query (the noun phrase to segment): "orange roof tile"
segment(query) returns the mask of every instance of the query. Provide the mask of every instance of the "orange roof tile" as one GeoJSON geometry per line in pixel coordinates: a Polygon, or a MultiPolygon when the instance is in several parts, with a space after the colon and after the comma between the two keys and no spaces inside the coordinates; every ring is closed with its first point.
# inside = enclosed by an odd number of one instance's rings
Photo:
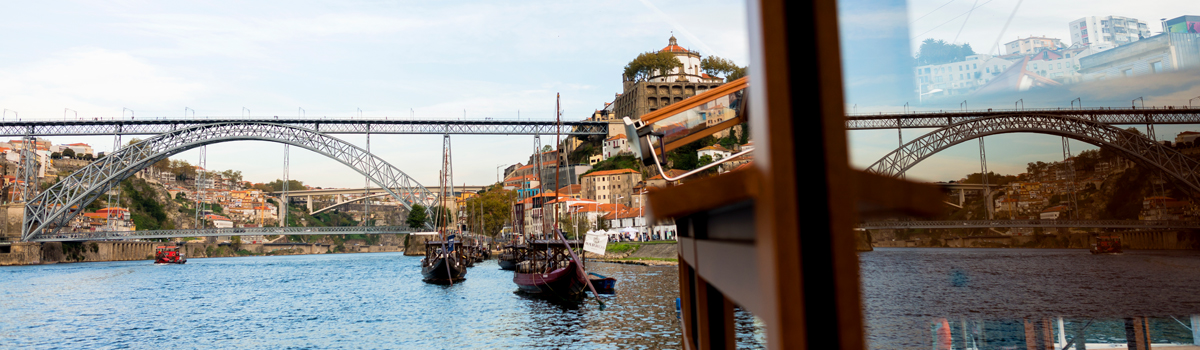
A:
{"type": "Polygon", "coordinates": [[[639,172],[629,169],[616,169],[614,170],[607,170],[594,172],[583,176],[583,177],[598,176],[610,175],[629,174],[634,174],[639,172]]]}
{"type": "Polygon", "coordinates": [[[625,134],[618,134],[603,140],[606,141],[610,141],[622,139],[626,138],[625,134]]]}

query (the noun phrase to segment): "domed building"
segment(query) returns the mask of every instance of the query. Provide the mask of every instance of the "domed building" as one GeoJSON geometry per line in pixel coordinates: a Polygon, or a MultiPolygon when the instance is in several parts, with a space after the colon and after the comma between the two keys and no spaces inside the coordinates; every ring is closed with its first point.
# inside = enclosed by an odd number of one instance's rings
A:
{"type": "MultiPolygon", "coordinates": [[[[689,50],[679,45],[675,37],[671,35],[667,46],[658,51],[671,53],[684,65],[665,74],[654,74],[644,81],[635,81],[625,78],[622,93],[617,94],[613,102],[595,113],[593,120],[617,121],[626,116],[636,120],[645,114],[716,87],[725,83],[723,78],[713,77],[704,73],[700,65],[702,57],[700,53],[689,50]]],[[[610,128],[610,133],[623,132],[623,128],[610,128]]]]}

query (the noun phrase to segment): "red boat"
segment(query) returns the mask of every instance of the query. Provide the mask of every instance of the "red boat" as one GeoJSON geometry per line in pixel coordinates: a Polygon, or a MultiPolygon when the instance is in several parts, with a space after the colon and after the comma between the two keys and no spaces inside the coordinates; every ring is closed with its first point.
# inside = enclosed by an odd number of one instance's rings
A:
{"type": "Polygon", "coordinates": [[[181,247],[177,246],[159,246],[155,248],[155,264],[182,264],[186,263],[187,259],[181,251],[181,247]]]}
{"type": "MultiPolygon", "coordinates": [[[[516,264],[516,270],[513,281],[522,292],[555,299],[572,300],[578,300],[584,297],[584,290],[588,288],[588,278],[581,265],[572,255],[562,240],[539,240],[531,242],[527,245],[524,258],[516,264]]],[[[582,243],[576,240],[566,242],[572,247],[580,247],[582,243]]]]}
{"type": "Polygon", "coordinates": [[[1092,244],[1091,253],[1094,254],[1117,254],[1122,253],[1122,246],[1120,236],[1114,235],[1107,236],[1096,236],[1096,242],[1092,244]]]}

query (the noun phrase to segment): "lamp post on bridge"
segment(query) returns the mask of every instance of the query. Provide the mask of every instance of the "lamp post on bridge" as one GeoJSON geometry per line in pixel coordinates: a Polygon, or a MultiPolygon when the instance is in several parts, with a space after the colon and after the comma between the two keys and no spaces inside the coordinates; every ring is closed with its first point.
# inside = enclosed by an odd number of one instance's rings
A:
{"type": "Polygon", "coordinates": [[[134,112],[132,109],[124,108],[123,109],[122,114],[122,118],[123,120],[125,110],[126,111],[129,111],[131,116],[131,119],[135,118],[134,112]]]}
{"type": "Polygon", "coordinates": [[[17,111],[7,109],[3,109],[3,113],[1,114],[0,115],[0,120],[4,120],[4,117],[8,111],[10,111],[14,112],[14,115],[15,119],[19,119],[19,115],[18,115],[17,111]]]}
{"type": "Polygon", "coordinates": [[[1189,108],[1195,108],[1193,107],[1192,106],[1192,101],[1198,99],[1200,99],[1200,96],[1198,96],[1195,98],[1189,99],[1189,108]]]}
{"type": "Polygon", "coordinates": [[[66,116],[67,111],[69,111],[73,112],[76,119],[78,119],[78,116],[77,111],[68,108],[64,108],[64,121],[68,120],[67,119],[67,114],[66,116]]]}

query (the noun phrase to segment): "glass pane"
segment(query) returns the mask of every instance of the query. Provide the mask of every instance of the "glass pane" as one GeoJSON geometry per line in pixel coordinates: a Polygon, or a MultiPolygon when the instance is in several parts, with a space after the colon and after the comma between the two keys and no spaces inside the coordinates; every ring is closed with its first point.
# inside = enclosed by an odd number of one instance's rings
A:
{"type": "Polygon", "coordinates": [[[944,190],[938,214],[927,217],[863,217],[858,224],[873,250],[860,253],[863,303],[870,348],[1023,349],[1145,348],[1172,345],[1200,346],[1200,294],[1192,291],[1200,281],[1200,212],[1195,209],[1200,186],[1193,171],[1200,163],[1195,138],[1200,135],[1200,89],[1200,17],[1188,14],[1190,2],[1160,1],[1130,6],[1128,2],[1034,3],[1017,0],[839,0],[845,97],[851,164],[858,169],[944,190]]]}

